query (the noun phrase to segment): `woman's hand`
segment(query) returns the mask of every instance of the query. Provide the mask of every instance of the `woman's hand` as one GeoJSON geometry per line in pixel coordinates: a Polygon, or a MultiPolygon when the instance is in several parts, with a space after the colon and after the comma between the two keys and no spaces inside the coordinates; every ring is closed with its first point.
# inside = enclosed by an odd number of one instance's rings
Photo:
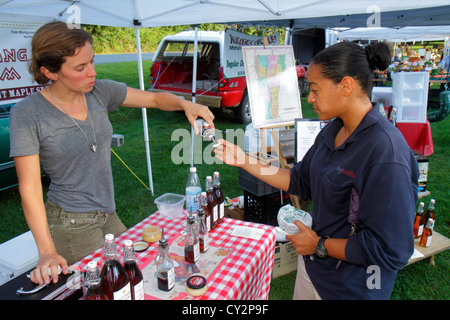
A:
{"type": "Polygon", "coordinates": [[[232,143],[222,139],[218,140],[218,146],[214,150],[216,158],[229,165],[239,167],[246,163],[246,156],[244,152],[236,145],[232,143]]]}
{"type": "Polygon", "coordinates": [[[188,101],[184,101],[186,102],[183,108],[186,116],[188,120],[194,129],[195,134],[198,135],[199,133],[199,129],[195,120],[199,117],[205,120],[209,125],[212,130],[214,130],[215,129],[213,121],[214,120],[214,116],[207,106],[202,105],[188,101]]]}
{"type": "Polygon", "coordinates": [[[40,285],[45,284],[43,283],[49,284],[52,279],[54,284],[58,282],[58,266],[61,266],[61,270],[63,274],[67,274],[68,269],[68,265],[66,260],[60,255],[56,253],[51,254],[42,254],[40,257],[35,270],[30,273],[30,279],[31,281],[40,285]],[[49,273],[49,267],[51,272],[51,279],[49,273]]]}
{"type": "Polygon", "coordinates": [[[309,228],[300,221],[294,221],[294,223],[300,230],[299,234],[290,235],[286,235],[286,240],[291,241],[296,250],[296,252],[302,255],[311,255],[315,253],[315,249],[317,245],[320,238],[315,231],[309,228]]]}

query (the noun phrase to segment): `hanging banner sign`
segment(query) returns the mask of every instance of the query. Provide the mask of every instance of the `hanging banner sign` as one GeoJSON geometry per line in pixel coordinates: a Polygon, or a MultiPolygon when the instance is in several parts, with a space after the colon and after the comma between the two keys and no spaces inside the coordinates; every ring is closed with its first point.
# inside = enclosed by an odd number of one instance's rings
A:
{"type": "MultiPolygon", "coordinates": [[[[242,46],[256,46],[263,45],[264,36],[254,36],[238,32],[231,29],[225,30],[224,49],[224,64],[223,66],[225,78],[245,77],[245,69],[242,51],[242,46]]],[[[268,45],[279,45],[280,35],[277,31],[277,33],[267,36],[268,45]]]]}
{"type": "Polygon", "coordinates": [[[15,103],[27,96],[35,92],[42,90],[45,86],[39,85],[33,81],[32,77],[28,70],[28,61],[31,56],[31,40],[34,34],[41,24],[31,23],[20,23],[4,21],[0,21],[0,37],[2,40],[0,46],[0,104],[15,103]]]}

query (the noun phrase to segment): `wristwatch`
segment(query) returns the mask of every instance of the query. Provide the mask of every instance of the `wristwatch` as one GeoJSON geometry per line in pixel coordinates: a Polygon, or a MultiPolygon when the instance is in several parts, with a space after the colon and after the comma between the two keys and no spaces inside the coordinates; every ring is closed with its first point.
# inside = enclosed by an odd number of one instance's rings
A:
{"type": "Polygon", "coordinates": [[[321,237],[315,249],[315,251],[316,255],[320,258],[325,258],[328,256],[327,251],[324,245],[325,240],[329,238],[327,237],[321,237]]]}

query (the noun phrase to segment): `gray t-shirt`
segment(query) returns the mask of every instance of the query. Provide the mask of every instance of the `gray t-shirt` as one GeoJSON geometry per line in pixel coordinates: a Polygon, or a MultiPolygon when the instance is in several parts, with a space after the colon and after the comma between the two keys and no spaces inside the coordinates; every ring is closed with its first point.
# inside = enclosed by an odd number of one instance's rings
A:
{"type": "Polygon", "coordinates": [[[84,121],[74,119],[87,135],[89,142],[82,131],[74,123],[69,116],[58,109],[43,97],[41,93],[36,93],[22,100],[11,109],[10,120],[10,157],[33,155],[39,154],[41,164],[51,179],[51,183],[47,195],[49,199],[59,205],[63,210],[73,212],[84,212],[98,210],[105,212],[115,212],[114,190],[111,166],[111,142],[113,130],[108,117],[108,111],[117,110],[125,99],[127,89],[125,84],[109,80],[97,80],[94,89],[85,96],[95,132],[97,148],[95,153],[91,151],[90,146],[94,140],[93,132],[89,117],[84,121]]]}

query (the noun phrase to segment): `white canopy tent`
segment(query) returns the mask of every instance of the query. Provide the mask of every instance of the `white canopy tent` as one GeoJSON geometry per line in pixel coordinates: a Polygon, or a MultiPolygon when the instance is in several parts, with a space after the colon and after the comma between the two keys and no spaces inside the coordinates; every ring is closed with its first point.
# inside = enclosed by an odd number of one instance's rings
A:
{"type": "MultiPolygon", "coordinates": [[[[340,31],[337,37],[340,40],[346,40],[350,41],[359,40],[384,40],[394,42],[428,41],[437,40],[443,40],[450,37],[450,25],[444,26],[415,26],[399,28],[373,27],[375,28],[357,28],[349,30],[340,31]]],[[[450,16],[449,21],[450,23],[450,16]]]]}
{"type": "MultiPolygon", "coordinates": [[[[358,1],[344,0],[334,1],[326,0],[181,0],[156,1],[152,0],[33,0],[0,0],[0,18],[17,22],[39,22],[43,20],[58,20],[75,23],[135,28],[139,71],[140,88],[144,91],[144,86],[139,28],[148,27],[210,23],[232,23],[260,25],[271,25],[289,28],[334,27],[359,27],[374,24],[388,27],[414,25],[449,25],[450,7],[447,0],[433,0],[433,3],[416,0],[403,1],[399,0],[362,0],[358,1]]],[[[150,189],[154,192],[152,179],[146,110],[142,109],[150,189]]]]}

